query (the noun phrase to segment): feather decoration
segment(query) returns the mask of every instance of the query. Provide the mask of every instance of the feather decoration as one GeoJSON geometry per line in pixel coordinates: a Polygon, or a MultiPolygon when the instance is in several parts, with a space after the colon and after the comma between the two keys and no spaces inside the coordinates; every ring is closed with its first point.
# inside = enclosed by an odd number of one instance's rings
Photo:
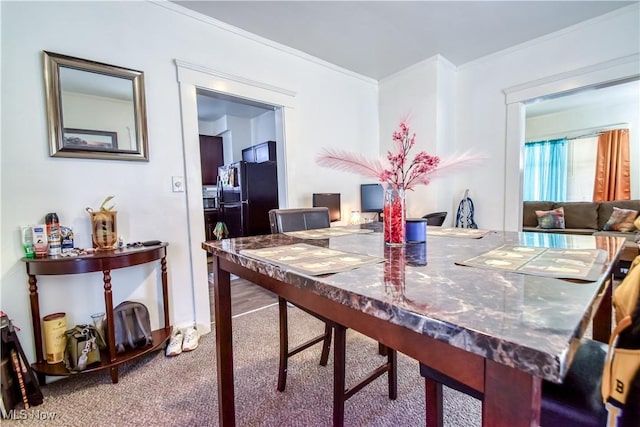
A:
{"type": "Polygon", "coordinates": [[[454,154],[445,158],[440,158],[421,151],[409,161],[409,152],[414,145],[415,139],[415,133],[411,133],[408,125],[404,121],[399,124],[398,130],[394,132],[392,137],[397,153],[387,152],[388,168],[381,159],[370,160],[359,154],[337,149],[324,149],[317,158],[317,163],[321,166],[349,172],[376,179],[395,188],[400,187],[411,191],[415,185],[428,185],[432,179],[437,178],[454,171],[463,170],[482,161],[487,157],[467,151],[461,154],[454,154]]]}
{"type": "Polygon", "coordinates": [[[416,180],[416,184],[421,184],[425,185],[435,178],[439,178],[446,174],[457,171],[462,171],[471,166],[474,166],[486,159],[486,156],[477,154],[470,151],[467,151],[461,154],[455,154],[441,159],[440,163],[434,170],[427,173],[416,180]]]}
{"type": "Polygon", "coordinates": [[[384,175],[385,167],[380,159],[370,160],[359,154],[349,152],[337,149],[324,149],[317,159],[317,163],[321,166],[357,174],[381,180],[384,175]]]}

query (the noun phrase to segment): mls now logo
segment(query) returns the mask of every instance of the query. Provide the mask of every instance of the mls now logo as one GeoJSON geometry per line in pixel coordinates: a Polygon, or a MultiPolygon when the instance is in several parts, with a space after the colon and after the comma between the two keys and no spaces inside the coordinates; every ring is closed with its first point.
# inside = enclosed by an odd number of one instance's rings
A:
{"type": "Polygon", "coordinates": [[[12,409],[7,411],[2,407],[2,416],[4,419],[21,420],[33,419],[46,421],[49,420],[54,420],[57,416],[57,412],[51,412],[36,410],[16,409],[12,409]]]}
{"type": "Polygon", "coordinates": [[[2,408],[2,417],[5,419],[20,420],[24,420],[28,419],[28,411],[25,409],[21,409],[17,410],[15,409],[11,409],[7,411],[6,412],[4,408],[2,408]]]}

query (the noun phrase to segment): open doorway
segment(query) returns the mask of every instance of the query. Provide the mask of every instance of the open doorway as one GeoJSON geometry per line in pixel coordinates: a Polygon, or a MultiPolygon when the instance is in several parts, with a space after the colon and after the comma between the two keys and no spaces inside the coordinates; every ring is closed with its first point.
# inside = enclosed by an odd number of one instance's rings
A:
{"type": "MultiPolygon", "coordinates": [[[[215,240],[215,227],[218,221],[224,221],[230,233],[232,226],[223,212],[224,203],[217,201],[218,169],[224,171],[226,167],[241,161],[253,162],[270,161],[278,161],[275,147],[277,143],[275,113],[278,107],[206,90],[197,90],[198,127],[200,143],[200,154],[203,191],[205,238],[209,240],[215,240]],[[274,149],[267,150],[265,159],[248,155],[266,144],[274,149]]],[[[243,314],[275,303],[278,299],[271,293],[247,281],[236,278],[232,291],[232,316],[243,314]]],[[[210,285],[212,283],[212,263],[208,258],[207,267],[210,285]]],[[[213,286],[210,286],[211,321],[213,322],[214,312],[212,301],[213,286]]]]}
{"type": "Polygon", "coordinates": [[[593,90],[633,81],[637,81],[640,77],[637,69],[638,55],[615,59],[580,69],[505,89],[507,113],[506,119],[505,174],[503,223],[503,230],[517,231],[522,229],[523,195],[522,187],[523,179],[523,154],[525,139],[526,117],[526,106],[534,103],[561,97],[587,90],[593,90]]]}
{"type": "Polygon", "coordinates": [[[523,200],[547,200],[546,193],[562,193],[561,201],[571,202],[582,201],[589,202],[593,200],[597,151],[597,137],[604,132],[619,129],[629,129],[631,192],[631,199],[640,199],[640,164],[637,160],[640,156],[640,137],[638,131],[640,123],[640,80],[626,81],[610,86],[582,90],[563,96],[526,104],[525,151],[523,190],[523,200]],[[537,166],[547,170],[547,166],[538,166],[538,159],[527,159],[534,153],[555,145],[562,145],[563,149],[554,151],[558,157],[562,157],[564,163],[556,171],[535,173],[537,166]]]}
{"type": "Polygon", "coordinates": [[[295,133],[296,125],[296,117],[293,113],[296,106],[296,92],[287,88],[275,86],[266,82],[255,81],[242,76],[238,76],[182,61],[176,60],[177,77],[179,82],[180,110],[182,121],[182,135],[184,151],[185,179],[189,242],[187,250],[191,261],[190,280],[192,299],[192,309],[197,323],[204,334],[211,331],[207,258],[206,253],[202,248],[202,243],[205,239],[205,231],[203,225],[203,204],[200,157],[198,111],[198,92],[216,93],[228,96],[234,102],[255,102],[275,107],[276,134],[278,166],[278,199],[281,207],[287,207],[287,165],[285,153],[286,136],[295,133]]]}

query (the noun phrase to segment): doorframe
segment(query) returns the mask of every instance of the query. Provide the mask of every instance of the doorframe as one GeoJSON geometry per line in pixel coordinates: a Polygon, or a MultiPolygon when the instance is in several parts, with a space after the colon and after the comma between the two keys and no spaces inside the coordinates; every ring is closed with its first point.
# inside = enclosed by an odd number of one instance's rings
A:
{"type": "Polygon", "coordinates": [[[286,136],[292,134],[295,123],[296,92],[288,89],[234,75],[176,59],[177,77],[179,86],[181,113],[187,213],[188,247],[191,277],[193,316],[200,331],[206,333],[211,331],[207,257],[200,244],[206,239],[202,223],[203,212],[201,171],[197,109],[197,90],[202,89],[275,106],[275,123],[277,146],[278,168],[279,192],[280,206],[286,206],[288,182],[286,152],[286,136]]]}
{"type": "Polygon", "coordinates": [[[599,88],[627,82],[640,78],[640,54],[633,54],[593,65],[504,89],[507,107],[505,161],[505,184],[503,222],[503,229],[510,231],[521,231],[522,225],[522,190],[524,166],[524,151],[526,116],[526,104],[537,100],[550,99],[575,93],[582,90],[599,88]]]}

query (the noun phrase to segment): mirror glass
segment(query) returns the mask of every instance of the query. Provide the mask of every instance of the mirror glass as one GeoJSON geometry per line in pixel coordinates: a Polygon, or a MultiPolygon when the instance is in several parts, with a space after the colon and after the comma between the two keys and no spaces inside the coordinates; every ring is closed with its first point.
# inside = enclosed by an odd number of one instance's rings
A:
{"type": "Polygon", "coordinates": [[[50,155],[57,157],[76,157],[123,160],[137,160],[148,161],[148,153],[143,76],[142,72],[44,51],[48,122],[50,141],[50,155]]]}

